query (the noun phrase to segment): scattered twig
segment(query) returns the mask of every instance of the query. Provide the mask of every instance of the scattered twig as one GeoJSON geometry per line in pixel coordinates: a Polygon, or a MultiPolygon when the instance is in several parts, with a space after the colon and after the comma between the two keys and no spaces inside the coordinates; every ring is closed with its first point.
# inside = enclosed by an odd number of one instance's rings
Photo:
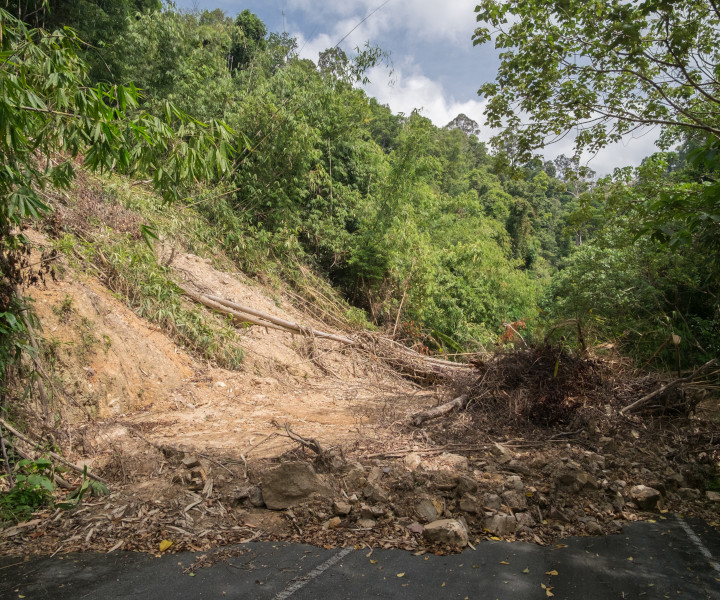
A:
{"type": "Polygon", "coordinates": [[[700,367],[695,370],[689,376],[678,378],[659,388],[620,410],[620,414],[626,414],[644,406],[652,400],[660,395],[682,383],[690,382],[701,373],[701,372],[717,363],[717,359],[712,359],[700,367]]]}
{"type": "Polygon", "coordinates": [[[311,450],[318,455],[322,455],[323,451],[320,445],[316,440],[311,438],[309,439],[304,438],[291,430],[287,422],[284,427],[287,435],[289,438],[301,444],[301,446],[305,447],[311,450]]]}

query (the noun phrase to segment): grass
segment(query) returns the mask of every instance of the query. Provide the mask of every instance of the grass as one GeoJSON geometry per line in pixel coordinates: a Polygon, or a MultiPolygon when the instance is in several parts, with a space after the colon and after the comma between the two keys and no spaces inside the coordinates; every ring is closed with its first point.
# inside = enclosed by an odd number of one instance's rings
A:
{"type": "Polygon", "coordinates": [[[162,240],[170,240],[181,249],[210,260],[217,269],[227,272],[242,272],[273,287],[317,317],[346,330],[373,329],[365,314],[341,299],[329,282],[317,274],[292,232],[268,233],[249,222],[226,197],[217,195],[223,190],[203,191],[184,203],[168,206],[158,196],[125,178],[113,175],[98,177],[86,175],[78,179],[69,207],[63,209],[65,215],[56,226],[57,248],[68,256],[81,256],[84,263],[91,264],[103,274],[107,284],[117,297],[138,315],[158,325],[178,343],[194,354],[225,368],[239,368],[243,355],[237,332],[229,320],[186,301],[172,279],[170,270],[160,264],[139,233],[140,223],[150,226],[162,240]]]}

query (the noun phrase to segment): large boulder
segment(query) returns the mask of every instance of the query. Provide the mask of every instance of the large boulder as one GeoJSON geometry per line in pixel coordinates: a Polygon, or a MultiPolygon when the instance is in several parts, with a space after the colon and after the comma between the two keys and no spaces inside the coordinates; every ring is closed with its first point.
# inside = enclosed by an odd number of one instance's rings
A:
{"type": "Polygon", "coordinates": [[[486,518],[484,524],[484,528],[489,532],[497,536],[502,536],[514,534],[517,529],[518,523],[516,519],[513,516],[504,514],[499,514],[486,518]]]}
{"type": "Polygon", "coordinates": [[[290,462],[264,474],[261,480],[262,484],[262,496],[267,508],[274,510],[282,510],[299,504],[314,494],[329,495],[329,489],[309,464],[301,462],[290,462]]]}
{"type": "Polygon", "coordinates": [[[459,521],[452,519],[444,519],[435,521],[426,525],[423,532],[424,537],[431,542],[446,544],[458,547],[463,547],[467,546],[469,540],[467,530],[459,521]]]}
{"type": "Polygon", "coordinates": [[[629,494],[632,500],[637,504],[640,509],[647,510],[652,510],[657,508],[658,503],[662,498],[661,492],[656,489],[643,485],[637,485],[630,488],[629,494]]]}

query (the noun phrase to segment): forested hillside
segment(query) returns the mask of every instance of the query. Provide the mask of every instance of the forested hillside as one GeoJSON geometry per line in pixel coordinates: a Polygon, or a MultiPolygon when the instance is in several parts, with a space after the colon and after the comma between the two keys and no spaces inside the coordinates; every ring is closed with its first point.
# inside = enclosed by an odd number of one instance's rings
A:
{"type": "MultiPolygon", "coordinates": [[[[66,68],[76,94],[100,85],[106,106],[118,105],[130,121],[140,114],[164,136],[168,125],[190,141],[193,128],[225,131],[214,151],[190,142],[178,157],[170,144],[153,160],[134,164],[111,147],[123,142],[89,131],[92,148],[60,136],[47,150],[83,155],[88,167],[129,172],[150,167],[155,184],[201,212],[243,272],[270,272],[292,282],[306,266],[314,271],[377,325],[431,351],[460,352],[490,347],[509,323],[521,321],[535,340],[554,327],[582,346],[611,341],[638,358],[648,358],[665,343],[657,360],[693,364],[718,352],[718,309],[717,212],[703,194],[715,194],[715,146],[701,147],[696,134],[675,130],[665,137],[679,149],[656,153],[636,169],[626,168],[600,180],[575,157],[543,161],[508,141],[492,151],[478,139],[479,125],[462,114],[441,129],[419,114],[394,114],[358,88],[369,68],[385,60],[381,49],[368,47],[350,57],[337,47],[324,51],[317,64],[298,58],[296,40],[271,31],[249,10],[232,19],[221,11],[185,13],[156,2],[127,1],[64,3],[49,7],[42,2],[10,2],[3,17],[3,42],[8,68],[22,50],[28,69],[47,69],[43,57],[27,49],[54,43],[53,59],[66,68]],[[111,156],[96,157],[104,141],[111,156]],[[29,32],[12,15],[28,21],[29,32]],[[72,27],[78,34],[60,32],[62,27],[72,27]],[[137,93],[138,103],[124,98],[137,93]]],[[[48,81],[3,79],[6,127],[17,128],[28,112],[16,104],[20,93],[45,103],[49,110],[83,111],[85,104],[73,106],[64,82],[54,75],[48,81]]],[[[8,181],[3,209],[8,224],[45,213],[44,204],[13,206],[14,185],[37,186],[26,161],[23,181],[8,181]]],[[[3,153],[18,156],[9,137],[3,153]]],[[[43,124],[43,135],[58,123],[52,119],[43,124]]],[[[5,238],[5,253],[20,238],[5,238]]]]}

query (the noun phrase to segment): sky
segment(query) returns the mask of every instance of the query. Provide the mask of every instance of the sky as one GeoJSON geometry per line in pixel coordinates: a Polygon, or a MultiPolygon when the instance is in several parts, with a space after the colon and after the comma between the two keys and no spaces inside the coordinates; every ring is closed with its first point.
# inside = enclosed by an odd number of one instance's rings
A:
{"type": "MultiPolygon", "coordinates": [[[[366,43],[379,46],[391,56],[392,68],[376,67],[369,73],[371,82],[365,86],[366,92],[391,108],[393,112],[409,114],[416,108],[437,126],[443,127],[461,112],[480,123],[480,138],[487,141],[493,132],[484,125],[484,102],[476,92],[483,83],[494,79],[499,60],[492,45],[472,46],[472,35],[476,25],[473,0],[175,0],[176,8],[204,10],[222,9],[229,17],[247,8],[265,23],[269,31],[286,32],[297,39],[301,57],[317,61],[318,53],[337,44],[349,54],[366,43]]],[[[652,130],[627,138],[582,161],[601,175],[610,174],[615,167],[638,165],[643,158],[657,150],[654,143],[659,131],[652,130]]],[[[545,159],[552,159],[561,154],[572,155],[572,139],[569,135],[562,141],[544,148],[545,159]]]]}

